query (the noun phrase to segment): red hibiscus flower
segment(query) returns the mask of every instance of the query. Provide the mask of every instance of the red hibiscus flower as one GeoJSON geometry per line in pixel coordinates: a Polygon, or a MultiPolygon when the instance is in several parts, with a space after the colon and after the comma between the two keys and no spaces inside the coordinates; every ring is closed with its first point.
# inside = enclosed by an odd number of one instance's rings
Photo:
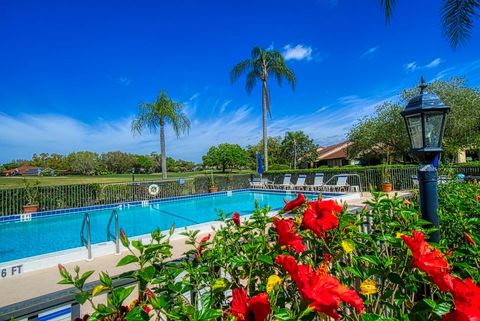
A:
{"type": "Polygon", "coordinates": [[[209,239],[210,241],[211,235],[212,234],[209,234],[205,236],[200,240],[200,244],[207,242],[209,239]]]}
{"type": "Polygon", "coordinates": [[[327,200],[325,201],[317,201],[309,202],[307,208],[304,213],[304,217],[302,223],[303,227],[312,231],[319,237],[322,238],[325,236],[325,232],[331,229],[338,227],[339,221],[338,216],[334,213],[341,213],[342,207],[332,200],[327,200]]]}
{"type": "Polygon", "coordinates": [[[402,235],[401,237],[412,252],[413,258],[413,265],[426,273],[439,288],[440,290],[445,292],[452,287],[452,278],[449,273],[451,269],[444,255],[437,249],[429,245],[426,241],[423,233],[417,231],[413,231],[413,237],[402,235]]]}
{"type": "Polygon", "coordinates": [[[295,233],[296,229],[295,224],[292,220],[284,219],[280,219],[274,216],[273,220],[278,236],[278,243],[287,247],[287,248],[295,250],[297,253],[301,253],[306,250],[305,246],[302,242],[303,238],[295,233]]]}
{"type": "Polygon", "coordinates": [[[471,279],[467,279],[464,281],[458,278],[453,278],[452,282],[453,286],[450,290],[454,300],[454,304],[456,310],[444,316],[443,320],[453,320],[457,321],[461,320],[470,321],[476,321],[480,320],[480,287],[474,284],[471,279]]]}
{"type": "Polygon", "coordinates": [[[463,234],[465,239],[469,244],[473,246],[474,245],[476,244],[473,238],[468,233],[464,231],[463,234]]]}
{"type": "Polygon", "coordinates": [[[232,220],[235,225],[240,226],[241,221],[240,220],[240,214],[237,212],[235,212],[232,217],[232,220]]]}
{"type": "Polygon", "coordinates": [[[235,316],[237,321],[264,321],[271,312],[271,306],[268,297],[267,293],[260,293],[248,299],[246,292],[244,288],[234,288],[233,291],[231,307],[230,313],[235,316]]]}
{"type": "Polygon", "coordinates": [[[297,209],[307,202],[307,200],[306,199],[302,193],[297,194],[297,198],[288,202],[285,201],[284,211],[289,211],[297,209]]]}
{"type": "Polygon", "coordinates": [[[341,284],[339,280],[328,274],[322,269],[314,271],[311,266],[298,264],[292,256],[288,256],[278,255],[275,262],[283,267],[290,275],[296,284],[303,299],[307,301],[309,305],[319,312],[323,313],[338,320],[340,316],[337,311],[339,309],[341,302],[351,305],[360,312],[363,312],[363,301],[356,292],[341,284]]]}

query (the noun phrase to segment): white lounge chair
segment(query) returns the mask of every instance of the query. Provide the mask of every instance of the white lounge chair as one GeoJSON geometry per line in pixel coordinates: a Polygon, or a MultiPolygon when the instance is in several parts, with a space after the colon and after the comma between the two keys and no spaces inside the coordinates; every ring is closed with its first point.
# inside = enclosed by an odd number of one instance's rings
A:
{"type": "Polygon", "coordinates": [[[304,189],[306,186],[305,182],[307,175],[303,174],[300,174],[297,179],[296,183],[292,185],[292,188],[296,190],[300,189],[304,189]]]}
{"type": "Polygon", "coordinates": [[[266,178],[253,178],[250,182],[250,187],[253,188],[266,188],[273,183],[266,178]]]}
{"type": "Polygon", "coordinates": [[[272,184],[268,186],[272,188],[275,189],[285,189],[291,187],[292,187],[291,178],[291,174],[285,174],[284,176],[283,183],[279,184],[272,184]]]}
{"type": "Polygon", "coordinates": [[[337,181],[335,185],[323,185],[321,188],[322,191],[347,191],[349,187],[348,182],[347,184],[348,175],[344,175],[340,174],[342,175],[337,175],[337,181]]]}
{"type": "Polygon", "coordinates": [[[306,185],[305,189],[308,190],[314,191],[319,190],[324,184],[324,174],[322,173],[315,173],[313,185],[306,185]]]}

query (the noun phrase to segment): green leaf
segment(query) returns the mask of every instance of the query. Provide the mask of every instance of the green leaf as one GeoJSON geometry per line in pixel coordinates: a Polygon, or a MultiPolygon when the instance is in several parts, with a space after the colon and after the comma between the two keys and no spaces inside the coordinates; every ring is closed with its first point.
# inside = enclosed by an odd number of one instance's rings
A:
{"type": "Polygon", "coordinates": [[[273,260],[271,256],[265,255],[259,255],[258,260],[269,265],[273,265],[273,260]]]}
{"type": "Polygon", "coordinates": [[[364,313],[362,316],[362,321],[374,321],[381,320],[381,317],[378,315],[371,313],[364,313]]]}
{"type": "Polygon", "coordinates": [[[444,302],[439,304],[433,309],[433,313],[441,317],[451,311],[451,304],[447,302],[444,302]]]}
{"type": "Polygon", "coordinates": [[[75,300],[81,305],[85,303],[89,297],[89,294],[87,293],[77,293],[75,296],[75,300]]]}
{"type": "Polygon", "coordinates": [[[222,310],[218,309],[204,309],[200,311],[198,317],[198,321],[206,320],[210,320],[218,318],[222,316],[222,310]]]}
{"type": "Polygon", "coordinates": [[[123,304],[123,301],[131,294],[134,289],[133,285],[132,287],[127,288],[121,287],[113,289],[112,292],[110,299],[112,305],[116,307],[118,307],[123,304]]]}
{"type": "Polygon", "coordinates": [[[360,256],[359,259],[360,259],[369,263],[370,263],[375,266],[381,266],[382,264],[380,260],[376,257],[371,255],[368,255],[364,256],[360,256]]]}
{"type": "Polygon", "coordinates": [[[148,321],[149,319],[148,315],[143,311],[144,310],[137,306],[130,311],[129,311],[125,317],[125,320],[130,321],[148,321]]]}
{"type": "Polygon", "coordinates": [[[136,256],[132,255],[128,255],[124,257],[117,263],[117,267],[126,265],[134,262],[138,262],[138,258],[136,256]]]}

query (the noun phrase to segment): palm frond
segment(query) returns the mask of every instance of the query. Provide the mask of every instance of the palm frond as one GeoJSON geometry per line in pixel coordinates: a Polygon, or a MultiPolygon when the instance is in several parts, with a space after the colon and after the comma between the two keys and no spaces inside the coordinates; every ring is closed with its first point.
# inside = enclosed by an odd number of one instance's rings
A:
{"type": "Polygon", "coordinates": [[[230,78],[232,83],[236,81],[242,74],[246,72],[250,69],[252,68],[252,61],[248,59],[241,62],[234,66],[230,72],[230,78]]]}
{"type": "Polygon", "coordinates": [[[392,15],[393,9],[394,8],[396,4],[396,0],[379,0],[381,6],[385,13],[385,20],[387,24],[390,23],[392,15]]]}
{"type": "Polygon", "coordinates": [[[251,93],[255,85],[258,78],[258,76],[255,72],[254,69],[247,74],[247,76],[245,88],[247,92],[247,93],[251,93]]]}
{"type": "Polygon", "coordinates": [[[455,48],[467,40],[471,35],[471,31],[473,27],[473,19],[477,16],[477,12],[480,8],[480,0],[445,0],[443,4],[441,12],[442,18],[442,25],[444,36],[449,40],[452,47],[455,48]]]}

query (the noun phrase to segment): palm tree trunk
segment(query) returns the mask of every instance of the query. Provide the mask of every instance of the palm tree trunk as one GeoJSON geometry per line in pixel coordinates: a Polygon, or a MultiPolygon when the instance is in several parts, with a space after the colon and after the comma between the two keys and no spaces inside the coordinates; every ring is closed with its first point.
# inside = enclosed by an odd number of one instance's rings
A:
{"type": "Polygon", "coordinates": [[[262,83],[262,115],[263,137],[263,142],[264,164],[264,170],[268,172],[268,147],[267,126],[267,95],[268,93],[267,84],[265,80],[262,83]]]}
{"type": "Polygon", "coordinates": [[[161,161],[162,175],[162,179],[167,179],[167,172],[166,157],[165,138],[164,128],[165,126],[164,121],[161,121],[160,128],[160,137],[161,157],[161,161]]]}

